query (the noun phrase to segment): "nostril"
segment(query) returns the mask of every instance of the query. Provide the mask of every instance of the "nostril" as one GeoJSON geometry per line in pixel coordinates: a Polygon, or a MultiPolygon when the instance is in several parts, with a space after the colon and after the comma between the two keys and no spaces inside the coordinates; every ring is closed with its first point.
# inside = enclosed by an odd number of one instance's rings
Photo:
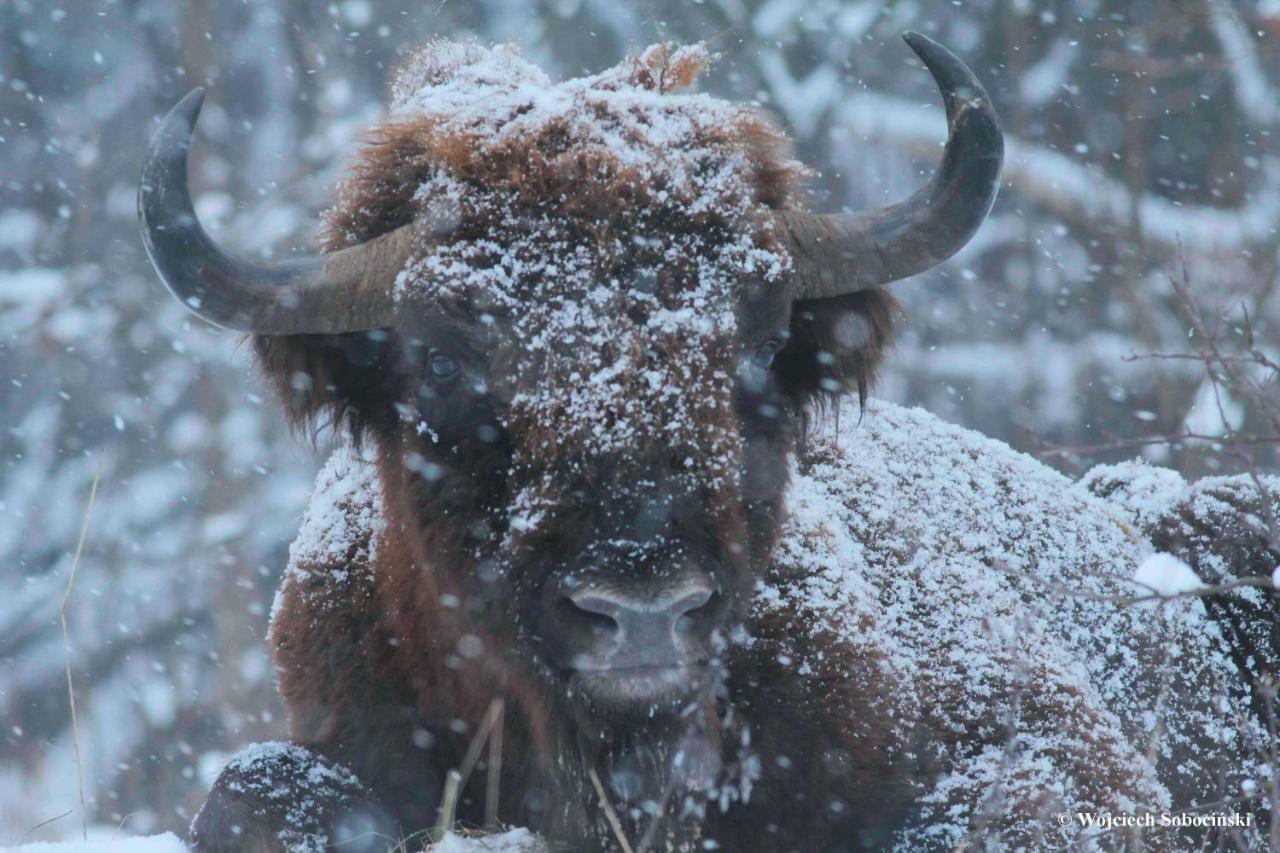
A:
{"type": "Polygon", "coordinates": [[[689,591],[673,600],[669,606],[669,611],[676,615],[689,614],[706,606],[716,594],[713,590],[703,587],[699,587],[689,591]]]}
{"type": "Polygon", "coordinates": [[[591,606],[593,600],[587,599],[576,600],[569,596],[561,596],[555,603],[556,616],[563,628],[573,633],[604,639],[610,638],[617,634],[620,626],[616,619],[597,608],[591,606]]]}
{"type": "Polygon", "coordinates": [[[681,599],[671,610],[676,617],[675,627],[679,633],[688,633],[694,631],[714,622],[723,607],[723,597],[719,592],[704,590],[681,599]]]}

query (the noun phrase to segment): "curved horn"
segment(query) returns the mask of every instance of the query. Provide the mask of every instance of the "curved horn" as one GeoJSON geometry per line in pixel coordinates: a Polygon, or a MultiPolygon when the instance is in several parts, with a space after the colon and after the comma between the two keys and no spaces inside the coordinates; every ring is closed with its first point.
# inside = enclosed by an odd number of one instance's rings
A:
{"type": "Polygon", "coordinates": [[[942,162],[929,183],[903,202],[879,210],[847,214],[820,214],[786,211],[775,214],[775,220],[782,228],[794,260],[795,297],[800,299],[832,297],[878,286],[919,273],[944,261],[967,243],[989,212],[996,195],[1003,154],[1003,138],[988,94],[973,73],[953,53],[922,34],[909,32],[903,37],[928,68],[944,97],[949,133],[942,162]]]}
{"type": "Polygon", "coordinates": [[[218,326],[249,333],[273,335],[362,331],[390,325],[394,314],[394,285],[396,276],[426,235],[426,225],[410,224],[356,246],[323,255],[292,258],[273,263],[254,263],[227,254],[214,243],[197,220],[187,182],[188,149],[205,94],[197,87],[172,109],[153,138],[142,173],[138,201],[141,232],[150,260],[168,289],[198,316],[218,326]]]}

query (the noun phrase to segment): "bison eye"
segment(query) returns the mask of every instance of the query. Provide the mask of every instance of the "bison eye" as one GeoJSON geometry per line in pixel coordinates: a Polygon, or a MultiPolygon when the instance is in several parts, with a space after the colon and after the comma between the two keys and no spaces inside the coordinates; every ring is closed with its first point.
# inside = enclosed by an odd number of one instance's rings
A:
{"type": "Polygon", "coordinates": [[[759,368],[766,369],[771,365],[778,351],[782,348],[783,342],[782,338],[771,338],[759,346],[753,354],[751,358],[754,365],[759,368]]]}
{"type": "Polygon", "coordinates": [[[442,353],[437,352],[431,354],[429,358],[429,365],[432,376],[439,381],[446,381],[451,380],[457,376],[460,370],[458,362],[451,357],[442,353]]]}

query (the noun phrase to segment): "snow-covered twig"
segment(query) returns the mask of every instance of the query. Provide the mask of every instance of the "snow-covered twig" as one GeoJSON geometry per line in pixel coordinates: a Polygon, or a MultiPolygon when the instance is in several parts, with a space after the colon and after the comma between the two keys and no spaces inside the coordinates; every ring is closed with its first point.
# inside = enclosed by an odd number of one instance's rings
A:
{"type": "MultiPolygon", "coordinates": [[[[459,767],[448,771],[437,827],[432,836],[433,841],[440,841],[452,830],[457,801],[486,744],[502,718],[505,702],[500,699],[493,699],[467,750],[459,767]]],[[[492,776],[487,782],[487,790],[496,789],[496,782],[492,776]]],[[[489,811],[489,804],[486,804],[486,815],[489,811]]],[[[494,807],[496,816],[496,801],[494,807]]]]}
{"type": "MultiPolygon", "coordinates": [[[[1280,402],[1267,384],[1274,385],[1280,376],[1276,363],[1256,345],[1252,321],[1247,308],[1242,308],[1243,340],[1243,355],[1228,351],[1219,329],[1223,319],[1221,312],[1216,312],[1217,323],[1206,321],[1206,313],[1193,296],[1185,258],[1179,250],[1179,267],[1169,279],[1192,337],[1200,346],[1199,356],[1214,393],[1214,400],[1224,432],[1221,440],[1243,457],[1258,494],[1259,510],[1267,526],[1270,548],[1280,552],[1280,523],[1271,493],[1264,484],[1254,454],[1245,450],[1244,446],[1257,444],[1252,437],[1240,434],[1227,415],[1222,398],[1223,388],[1227,389],[1234,399],[1246,401],[1275,435],[1280,436],[1280,402]],[[1250,374],[1250,368],[1258,368],[1267,378],[1260,382],[1250,374]]],[[[1262,442],[1280,445],[1280,438],[1262,442]]]]}
{"type": "Polygon", "coordinates": [[[1131,362],[1141,360],[1200,364],[1207,393],[1202,395],[1214,419],[1208,432],[1187,413],[1180,431],[1155,435],[1119,438],[1092,445],[1052,445],[1040,441],[1037,456],[1092,455],[1123,449],[1162,445],[1170,446],[1191,441],[1211,443],[1219,453],[1233,455],[1251,478],[1258,494],[1258,516],[1262,519],[1270,547],[1280,555],[1280,520],[1275,498],[1264,482],[1256,454],[1269,447],[1280,449],[1280,395],[1275,394],[1280,378],[1280,363],[1272,352],[1258,346],[1248,306],[1241,307],[1239,320],[1229,320],[1221,307],[1204,307],[1191,286],[1186,258],[1179,246],[1177,267],[1169,277],[1175,307],[1181,316],[1190,350],[1183,352],[1154,352],[1125,355],[1123,360],[1131,362]],[[1259,422],[1254,431],[1244,432],[1244,418],[1235,416],[1228,408],[1243,405],[1259,422]],[[1224,334],[1223,326],[1235,325],[1236,334],[1224,334]]]}
{"type": "Polygon", "coordinates": [[[1119,606],[1126,606],[1190,598],[1200,598],[1220,595],[1247,588],[1276,589],[1274,579],[1270,577],[1251,577],[1237,578],[1227,583],[1211,585],[1201,585],[1194,588],[1174,591],[1163,591],[1152,585],[1137,581],[1131,581],[1134,585],[1151,591],[1145,593],[1129,594],[1108,594],[1070,587],[1026,571],[1016,569],[1006,564],[994,564],[993,568],[1011,576],[1039,584],[1056,594],[1092,601],[1113,603],[1119,606]]]}
{"type": "Polygon", "coordinates": [[[990,631],[1010,657],[1013,676],[1013,689],[1005,714],[1005,742],[994,779],[979,803],[967,837],[966,849],[974,850],[987,848],[989,840],[988,832],[1008,807],[1005,786],[1012,770],[1018,748],[1024,701],[1032,672],[1017,639],[1029,628],[1025,614],[1021,614],[1009,633],[990,631]]]}
{"type": "Polygon", "coordinates": [[[485,828],[493,831],[498,825],[497,818],[500,792],[500,779],[502,767],[502,758],[504,727],[504,704],[498,701],[495,721],[489,739],[489,756],[486,781],[485,828]]]}
{"type": "MultiPolygon", "coordinates": [[[[1042,442],[1034,454],[1041,457],[1051,457],[1069,455],[1095,455],[1118,450],[1134,449],[1154,445],[1171,445],[1192,441],[1219,443],[1225,443],[1222,435],[1183,430],[1179,432],[1131,438],[1121,438],[1090,445],[1056,445],[1042,442]]],[[[1274,434],[1237,434],[1231,438],[1231,443],[1239,445],[1263,445],[1280,444],[1280,433],[1274,434]]]]}
{"type": "Polygon", "coordinates": [[[1271,849],[1280,849],[1280,730],[1277,725],[1276,699],[1277,695],[1277,684],[1274,677],[1268,677],[1262,685],[1260,691],[1266,712],[1266,722],[1269,738],[1268,754],[1271,771],[1268,787],[1268,794],[1271,818],[1269,832],[1271,849]]]}

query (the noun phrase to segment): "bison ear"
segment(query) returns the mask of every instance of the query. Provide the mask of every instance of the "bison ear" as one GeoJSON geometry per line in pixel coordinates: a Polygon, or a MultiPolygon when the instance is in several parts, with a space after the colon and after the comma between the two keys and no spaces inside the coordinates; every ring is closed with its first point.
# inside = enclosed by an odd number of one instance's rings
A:
{"type": "Polygon", "coordinates": [[[891,346],[901,311],[895,299],[882,289],[871,289],[829,298],[796,301],[793,305],[790,326],[791,340],[779,354],[776,364],[781,387],[800,412],[833,402],[840,396],[856,390],[862,404],[875,380],[886,351],[891,346]]]}
{"type": "Polygon", "coordinates": [[[356,440],[382,426],[391,427],[396,421],[395,403],[399,401],[404,380],[399,358],[400,346],[393,332],[375,330],[366,332],[269,336],[257,335],[251,337],[258,364],[282,402],[290,425],[299,431],[311,431],[330,424],[336,429],[346,427],[356,440]]]}

